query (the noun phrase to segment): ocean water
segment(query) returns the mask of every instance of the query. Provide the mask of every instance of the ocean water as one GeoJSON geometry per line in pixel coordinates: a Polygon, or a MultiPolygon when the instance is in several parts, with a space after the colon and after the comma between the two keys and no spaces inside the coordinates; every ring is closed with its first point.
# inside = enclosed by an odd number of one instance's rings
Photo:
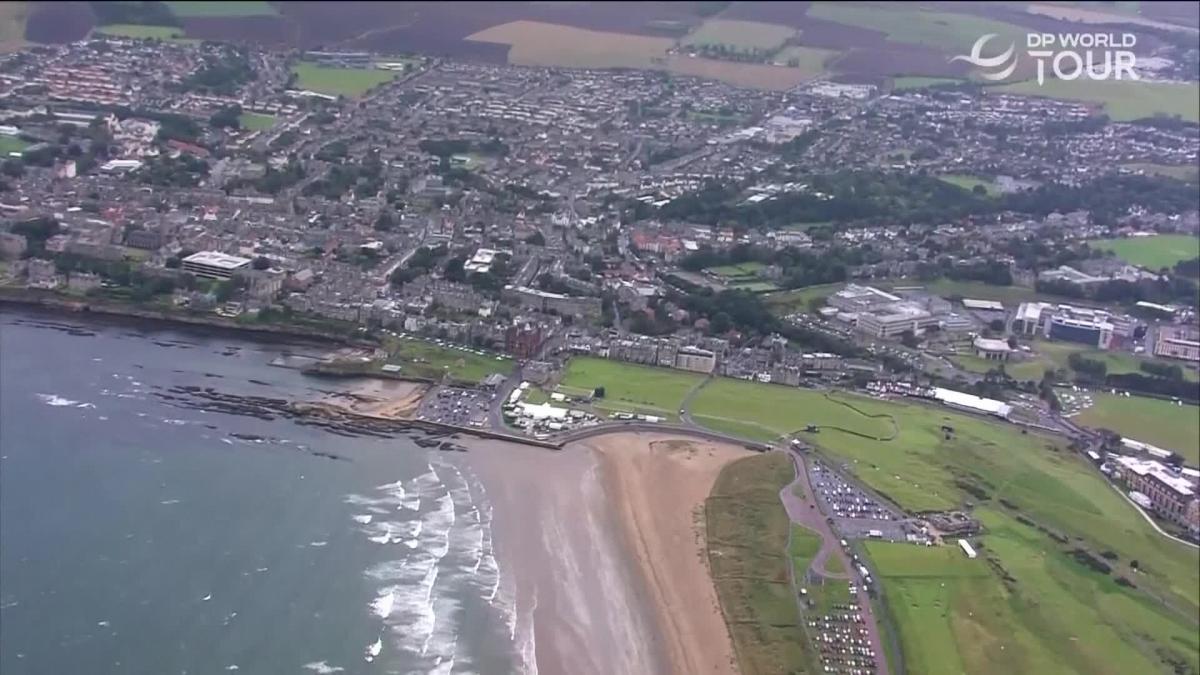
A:
{"type": "Polygon", "coordinates": [[[269,364],[286,348],[217,335],[143,330],[126,324],[82,323],[72,317],[8,312],[0,317],[0,668],[5,675],[41,673],[533,673],[530,636],[518,629],[510,574],[497,561],[492,528],[492,506],[467,454],[423,450],[407,438],[347,437],[285,419],[266,419],[180,405],[171,388],[210,387],[223,393],[302,399],[316,398],[329,383],[269,364]]]}

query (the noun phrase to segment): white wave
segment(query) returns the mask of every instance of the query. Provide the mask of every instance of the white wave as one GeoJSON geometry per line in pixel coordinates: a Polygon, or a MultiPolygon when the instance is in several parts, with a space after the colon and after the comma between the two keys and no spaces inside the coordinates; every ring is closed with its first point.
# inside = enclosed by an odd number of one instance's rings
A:
{"type": "Polygon", "coordinates": [[[391,614],[395,606],[395,587],[391,587],[384,590],[372,603],[372,609],[376,616],[386,620],[391,614]]]}
{"type": "Polygon", "coordinates": [[[206,597],[201,598],[202,601],[208,601],[212,599],[212,594],[210,593],[205,596],[206,597]]]}
{"type": "Polygon", "coordinates": [[[367,524],[371,522],[373,516],[369,514],[365,514],[363,515],[357,515],[353,516],[353,520],[361,524],[367,524]]]}
{"type": "Polygon", "coordinates": [[[97,626],[102,627],[106,627],[110,626],[110,622],[106,620],[102,620],[97,622],[97,626]]]}
{"type": "Polygon", "coordinates": [[[79,404],[79,402],[58,396],[54,394],[37,394],[37,397],[49,406],[58,407],[74,406],[79,404]]]}
{"type": "Polygon", "coordinates": [[[325,660],[304,664],[304,668],[312,671],[320,675],[331,675],[334,673],[345,671],[345,668],[338,666],[331,666],[325,660]]]}
{"type": "Polygon", "coordinates": [[[180,499],[170,499],[161,501],[160,502],[161,505],[172,505],[180,503],[180,499]]]}
{"type": "Polygon", "coordinates": [[[270,569],[267,567],[259,567],[261,568],[256,568],[256,572],[262,573],[266,572],[270,569]]]}
{"type": "Polygon", "coordinates": [[[166,424],[177,426],[180,426],[188,424],[188,420],[178,419],[165,419],[162,421],[166,424]]]}
{"type": "Polygon", "coordinates": [[[328,541],[313,541],[309,543],[309,547],[323,547],[327,546],[328,541]]]}
{"type": "Polygon", "coordinates": [[[235,664],[233,664],[228,666],[224,669],[227,671],[235,671],[239,670],[239,666],[235,664]]]}
{"type": "Polygon", "coordinates": [[[387,544],[390,540],[392,529],[390,523],[385,523],[385,532],[378,536],[369,537],[370,541],[381,544],[387,544]]]}
{"type": "Polygon", "coordinates": [[[88,409],[94,409],[97,407],[92,403],[85,402],[83,403],[78,403],[75,407],[79,408],[88,409]]]}
{"type": "Polygon", "coordinates": [[[375,642],[369,645],[366,650],[365,661],[372,662],[375,658],[379,656],[382,650],[382,638],[378,638],[375,642]]]}
{"type": "Polygon", "coordinates": [[[109,418],[106,416],[100,416],[97,418],[101,421],[108,421],[109,418]]]}
{"type": "Polygon", "coordinates": [[[221,441],[226,444],[232,445],[234,443],[231,440],[226,438],[222,438],[221,441]]]}
{"type": "Polygon", "coordinates": [[[527,675],[537,675],[538,671],[536,657],[536,642],[534,614],[538,605],[538,599],[535,585],[534,589],[531,607],[526,615],[525,628],[522,632],[521,641],[517,648],[522,661],[522,671],[527,675]]]}

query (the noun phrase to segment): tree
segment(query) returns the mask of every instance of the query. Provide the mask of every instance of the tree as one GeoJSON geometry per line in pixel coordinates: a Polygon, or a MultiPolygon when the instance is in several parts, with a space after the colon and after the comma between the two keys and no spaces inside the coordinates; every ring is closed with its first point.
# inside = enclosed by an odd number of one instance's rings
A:
{"type": "Polygon", "coordinates": [[[901,343],[908,348],[918,348],[920,341],[912,330],[906,330],[901,335],[901,343]]]}
{"type": "Polygon", "coordinates": [[[545,239],[543,234],[539,231],[536,231],[524,239],[525,243],[537,246],[545,246],[545,239]]]}
{"type": "Polygon", "coordinates": [[[165,261],[164,266],[168,269],[178,269],[181,265],[181,259],[176,256],[172,256],[165,261]]]}
{"type": "Polygon", "coordinates": [[[593,398],[598,398],[600,399],[605,398],[606,390],[604,386],[599,386],[594,389],[593,394],[593,398]]]}
{"type": "Polygon", "coordinates": [[[260,271],[269,269],[271,266],[271,261],[264,256],[258,256],[252,260],[252,268],[260,271]]]}
{"type": "Polygon", "coordinates": [[[210,117],[209,124],[214,128],[228,128],[241,129],[240,116],[242,112],[241,106],[236,105],[225,107],[219,110],[210,117]]]}

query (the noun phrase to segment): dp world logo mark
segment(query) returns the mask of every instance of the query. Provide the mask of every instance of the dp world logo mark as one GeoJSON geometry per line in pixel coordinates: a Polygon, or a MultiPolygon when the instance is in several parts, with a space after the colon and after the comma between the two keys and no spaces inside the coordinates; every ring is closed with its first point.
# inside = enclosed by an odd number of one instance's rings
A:
{"type": "MultiPolygon", "coordinates": [[[[1050,64],[1052,76],[1060,80],[1073,80],[1083,77],[1093,80],[1124,79],[1140,80],[1136,70],[1136,56],[1132,50],[1136,43],[1136,35],[1129,33],[1068,33],[1064,34],[1028,33],[1026,37],[1026,55],[1035,61],[1037,72],[1037,83],[1042,86],[1046,78],[1046,64],[1050,64]]],[[[963,61],[981,69],[980,76],[986,80],[999,81],[1009,78],[1015,71],[1020,60],[1014,43],[1010,43],[1007,50],[995,56],[983,56],[985,47],[997,34],[985,34],[973,44],[970,55],[956,55],[949,62],[963,61]]]]}

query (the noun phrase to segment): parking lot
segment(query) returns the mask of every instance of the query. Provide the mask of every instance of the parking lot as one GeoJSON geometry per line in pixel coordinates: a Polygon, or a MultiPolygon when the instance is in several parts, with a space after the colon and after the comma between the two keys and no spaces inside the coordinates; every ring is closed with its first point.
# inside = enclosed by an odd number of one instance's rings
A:
{"type": "Polygon", "coordinates": [[[433,393],[425,397],[418,413],[418,419],[459,426],[482,427],[487,424],[489,406],[493,397],[493,393],[472,389],[445,387],[440,387],[433,393]]]}
{"type": "Polygon", "coordinates": [[[823,512],[838,518],[874,521],[892,521],[898,519],[897,515],[890,509],[842,478],[820,462],[813,462],[811,474],[811,483],[823,508],[823,512]]]}
{"type": "Polygon", "coordinates": [[[806,625],[819,652],[823,673],[843,673],[849,675],[867,675],[875,672],[875,654],[870,645],[864,618],[856,604],[834,604],[829,613],[809,619],[806,625]]]}

